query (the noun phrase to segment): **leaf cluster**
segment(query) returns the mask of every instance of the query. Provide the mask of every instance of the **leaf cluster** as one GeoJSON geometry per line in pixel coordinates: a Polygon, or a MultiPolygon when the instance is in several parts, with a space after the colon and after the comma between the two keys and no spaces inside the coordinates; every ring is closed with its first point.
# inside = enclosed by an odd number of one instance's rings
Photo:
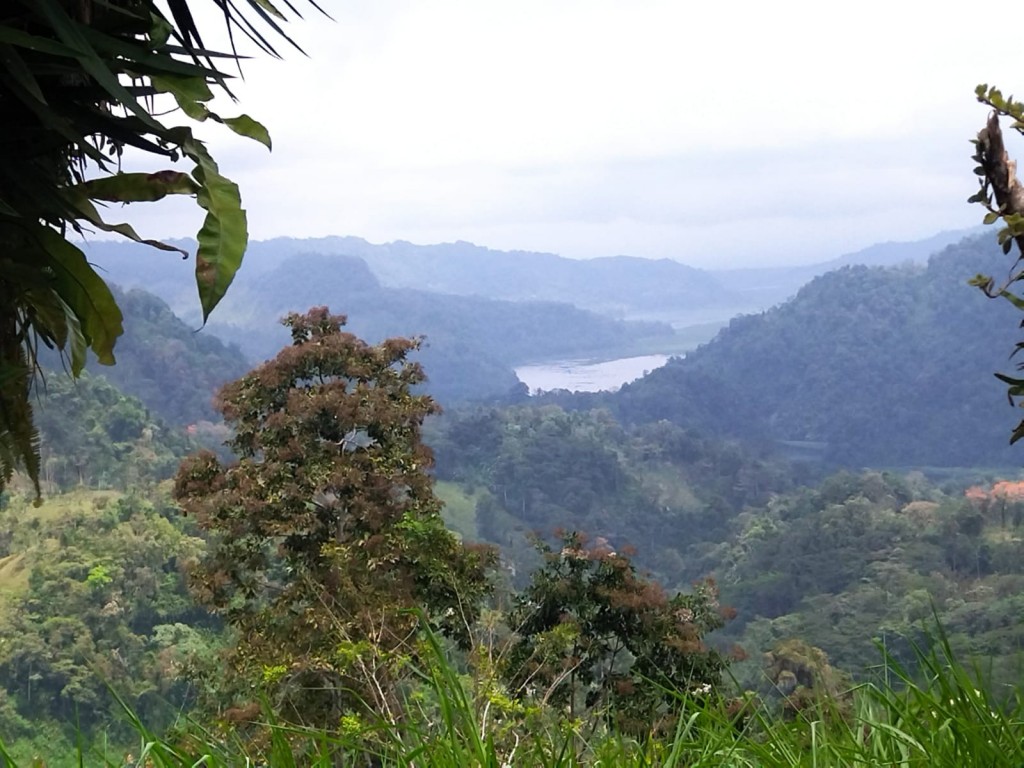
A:
{"type": "MultiPolygon", "coordinates": [[[[40,344],[66,353],[75,375],[83,368],[89,348],[102,364],[114,364],[114,344],[123,331],[122,314],[108,286],[67,235],[95,230],[114,233],[168,252],[181,249],[142,237],[128,224],[107,222],[99,209],[109,203],[152,202],[173,194],[192,196],[206,213],[196,258],[196,279],[204,320],[223,296],[241,262],[247,239],[246,220],[237,186],[223,175],[205,146],[187,125],[169,126],[158,114],[166,97],[193,121],[216,120],[235,132],[271,146],[267,130],[246,115],[224,119],[207,108],[216,88],[226,93],[229,76],[217,62],[242,58],[235,50],[222,54],[204,47],[187,0],[173,0],[165,7],[153,0],[18,0],[7,5],[0,25],[0,107],[5,118],[0,149],[0,481],[6,482],[18,465],[37,481],[39,460],[29,394],[40,344]],[[120,160],[127,147],[171,163],[183,158],[194,164],[191,171],[120,172],[120,160]]],[[[222,11],[229,32],[239,28],[268,53],[277,53],[232,0],[213,0],[222,11]]],[[[247,5],[278,34],[283,15],[267,0],[248,0],[247,5]]]]}

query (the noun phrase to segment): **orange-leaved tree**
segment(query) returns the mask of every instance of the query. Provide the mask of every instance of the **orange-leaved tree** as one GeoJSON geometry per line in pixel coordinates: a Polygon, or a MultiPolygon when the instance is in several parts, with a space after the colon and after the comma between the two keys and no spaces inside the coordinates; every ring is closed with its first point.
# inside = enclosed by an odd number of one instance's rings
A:
{"type": "Polygon", "coordinates": [[[419,342],[394,338],[373,346],[342,330],[344,319],[320,308],[284,319],[294,339],[278,356],[222,390],[218,406],[236,435],[229,443],[239,461],[225,465],[208,451],[185,461],[178,474],[175,493],[185,513],[194,516],[211,541],[207,554],[192,572],[195,595],[237,630],[230,668],[236,680],[259,686],[274,701],[276,715],[312,725],[331,725],[347,709],[365,710],[392,720],[400,716],[401,701],[396,688],[416,651],[422,613],[431,626],[466,647],[482,600],[490,590],[489,572],[496,559],[491,548],[466,546],[444,527],[430,474],[431,450],[421,442],[421,422],[439,409],[430,397],[413,391],[424,379],[420,366],[405,359],[419,342]]]}

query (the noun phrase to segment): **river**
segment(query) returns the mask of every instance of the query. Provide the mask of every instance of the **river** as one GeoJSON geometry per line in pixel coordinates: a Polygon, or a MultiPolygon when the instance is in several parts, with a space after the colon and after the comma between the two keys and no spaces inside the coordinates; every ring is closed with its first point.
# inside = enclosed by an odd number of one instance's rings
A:
{"type": "Polygon", "coordinates": [[[636,380],[648,372],[664,365],[670,356],[662,354],[655,354],[595,362],[591,360],[569,360],[521,366],[514,370],[518,378],[529,387],[530,391],[560,389],[591,392],[606,390],[616,390],[624,384],[636,380]]]}

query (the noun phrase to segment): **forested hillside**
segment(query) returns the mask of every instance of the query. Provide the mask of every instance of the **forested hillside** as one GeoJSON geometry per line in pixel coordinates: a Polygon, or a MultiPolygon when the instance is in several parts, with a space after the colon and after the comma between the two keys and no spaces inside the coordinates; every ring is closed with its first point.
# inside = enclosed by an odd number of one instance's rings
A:
{"type": "Polygon", "coordinates": [[[531,552],[525,538],[533,531],[549,537],[556,529],[578,530],[606,538],[616,546],[636,546],[640,561],[668,585],[684,586],[703,574],[685,554],[687,548],[719,539],[726,531],[730,517],[745,506],[766,503],[772,494],[790,489],[798,475],[785,461],[765,450],[704,436],[666,422],[624,428],[606,410],[567,412],[556,406],[524,406],[501,409],[489,408],[448,414],[428,437],[437,454],[437,478],[458,484],[469,497],[476,526],[468,533],[501,545],[513,562],[531,552]]]}
{"type": "MultiPolygon", "coordinates": [[[[124,489],[145,486],[172,476],[182,458],[198,446],[182,426],[170,426],[136,398],[125,395],[101,376],[84,374],[76,380],[59,373],[53,373],[48,378],[45,391],[36,402],[36,415],[40,436],[40,453],[42,461],[42,479],[47,492],[69,490],[77,486],[124,489]]],[[[177,388],[193,391],[186,381],[166,388],[170,399],[174,399],[172,391],[177,388]]],[[[216,442],[216,429],[209,423],[206,440],[216,442]]]]}
{"type": "Polygon", "coordinates": [[[177,317],[163,300],[143,290],[134,289],[127,291],[115,290],[115,295],[125,317],[125,334],[118,340],[116,366],[89,365],[89,370],[105,378],[126,394],[136,397],[167,423],[178,426],[217,418],[212,405],[213,395],[219,386],[242,375],[251,365],[237,346],[226,344],[209,330],[189,326],[177,317]]]}
{"type": "Polygon", "coordinates": [[[88,373],[76,382],[54,371],[36,408],[47,502],[35,510],[27,486],[15,485],[0,501],[0,734],[23,756],[72,744],[75,708],[89,708],[78,724],[93,744],[129,738],[104,679],[149,723],[163,728],[178,707],[191,707],[219,731],[259,740],[260,696],[277,715],[306,725],[344,719],[361,748],[378,742],[377,717],[398,723],[438,695],[420,674],[426,638],[414,632],[408,595],[418,593],[444,607],[429,626],[454,628],[444,652],[496,708],[503,729],[557,727],[566,706],[602,734],[661,733],[676,696],[644,688],[655,669],[726,707],[738,706],[723,666],[767,707],[791,713],[821,685],[845,703],[844,679],[868,680],[882,641],[895,661],[915,667],[914,643],[925,638],[936,614],[961,658],[986,662],[984,686],[1014,681],[1023,636],[1018,626],[1024,504],[1017,473],[988,468],[1013,462],[1002,448],[1014,420],[992,372],[1004,366],[1017,317],[965,284],[966,275],[997,269],[999,256],[978,240],[948,248],[922,267],[848,268],[818,278],[779,309],[734,320],[715,341],[614,394],[551,393],[509,405],[453,406],[440,415],[419,394],[417,369],[403,367],[404,342],[367,348],[316,313],[268,337],[248,330],[325,292],[346,298],[358,332],[393,335],[413,326],[432,328],[425,373],[467,393],[475,384],[458,378],[487,364],[501,377],[516,357],[571,344],[630,344],[638,328],[557,304],[520,305],[383,287],[359,259],[299,255],[239,288],[217,323],[261,356],[292,340],[281,356],[233,388],[225,425],[210,405],[213,389],[242,364],[240,351],[217,340],[217,324],[197,334],[148,293],[121,295],[135,334],[119,352],[118,379],[88,373]],[[441,544],[476,560],[464,595],[447,591],[451,559],[435,557],[441,544]],[[413,478],[429,518],[417,518],[405,486],[379,480],[389,471],[413,478]],[[183,517],[165,482],[200,442],[221,452],[194,457],[178,475],[174,491],[191,512],[183,517]],[[799,696],[786,699],[764,681],[799,675],[799,696]],[[231,440],[248,458],[242,473],[222,443],[231,440]],[[352,611],[321,611],[345,596],[352,611]],[[425,418],[423,438],[436,460],[412,438],[425,418]],[[840,463],[875,470],[834,473],[840,463]],[[401,630],[384,639],[384,616],[401,630]],[[398,450],[391,441],[403,435],[413,448],[398,450]],[[313,288],[308,274],[330,275],[313,288]],[[293,579],[295,561],[309,577],[293,579]]]}
{"type": "MultiPolygon", "coordinates": [[[[288,312],[324,304],[346,315],[352,332],[375,342],[392,336],[426,336],[426,343],[417,357],[429,371],[428,390],[445,403],[492,398],[504,398],[520,389],[512,367],[527,362],[554,358],[629,354],[634,348],[675,348],[679,344],[670,325],[652,322],[626,322],[583,310],[564,302],[534,301],[516,302],[384,286],[360,257],[305,252],[285,257],[276,250],[272,261],[240,275],[202,335],[214,334],[238,347],[252,362],[270,357],[289,338],[277,321],[288,312]]],[[[194,319],[198,308],[187,288],[187,272],[180,263],[155,267],[144,286],[159,293],[183,317],[194,319]]],[[[205,366],[203,377],[238,374],[237,351],[224,350],[225,366],[205,366]]],[[[149,345],[144,353],[157,360],[175,353],[180,344],[149,345]]],[[[153,325],[132,319],[133,336],[150,333],[153,325]]],[[[135,298],[125,311],[154,314],[156,305],[142,307],[135,298]]],[[[142,396],[155,385],[135,381],[132,391],[142,396]]],[[[193,341],[190,354],[222,354],[208,349],[202,352],[193,341]]],[[[260,248],[249,257],[260,264],[260,248]]],[[[126,246],[112,250],[123,257],[126,246]]],[[[167,412],[166,417],[177,420],[178,414],[167,412]]],[[[172,337],[180,341],[181,334],[173,330],[172,337]]],[[[128,341],[129,353],[136,347],[128,341]]],[[[137,378],[127,371],[126,378],[137,378]]]]}
{"type": "Polygon", "coordinates": [[[673,337],[670,327],[652,323],[623,323],[563,304],[534,302],[512,303],[474,297],[439,294],[410,289],[384,288],[359,258],[304,254],[290,257],[271,270],[236,287],[210,325],[211,330],[241,346],[254,360],[270,357],[288,338],[274,319],[297,307],[308,307],[326,303],[347,316],[349,329],[372,342],[395,336],[425,336],[427,341],[417,357],[430,373],[426,387],[444,403],[506,395],[519,389],[512,367],[526,361],[552,357],[597,354],[610,349],[628,349],[630,345],[650,336],[673,337]]]}
{"type": "Polygon", "coordinates": [[[1006,447],[1014,413],[1006,406],[1005,389],[991,374],[1009,368],[1007,357],[1015,342],[1016,310],[1005,302],[990,302],[965,281],[976,272],[999,273],[1004,258],[989,238],[977,238],[954,245],[933,256],[926,267],[882,268],[850,267],[824,275],[804,287],[792,301],[762,314],[736,318],[710,343],[602,400],[625,422],[640,423],[662,419],[720,434],[798,443],[824,460],[854,466],[943,466],[1014,465],[1014,454],[1006,447]]]}
{"type": "MultiPolygon", "coordinates": [[[[1012,678],[1024,638],[1017,621],[1024,552],[1024,494],[1020,483],[985,481],[970,487],[971,473],[938,486],[920,472],[811,475],[809,465],[793,465],[770,452],[708,438],[664,421],[641,426],[619,426],[607,411],[566,412],[554,406],[479,411],[450,415],[433,439],[445,498],[461,511],[456,521],[463,533],[496,543],[519,573],[533,565],[525,539],[533,531],[549,537],[557,529],[580,530],[613,548],[636,547],[638,561],[666,585],[681,586],[710,575],[719,582],[724,602],[737,612],[716,642],[737,642],[756,657],[792,636],[824,649],[835,664],[861,678],[878,659],[875,641],[884,638],[897,659],[912,664],[911,642],[922,642],[935,610],[959,654],[985,657],[990,673],[1003,680],[1012,678]]],[[[761,676],[758,662],[743,668],[753,686],[761,676]]]]}

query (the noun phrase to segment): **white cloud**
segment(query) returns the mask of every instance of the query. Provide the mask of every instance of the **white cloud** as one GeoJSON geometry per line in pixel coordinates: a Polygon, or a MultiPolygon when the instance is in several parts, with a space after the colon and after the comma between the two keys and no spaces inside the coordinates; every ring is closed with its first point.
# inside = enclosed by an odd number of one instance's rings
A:
{"type": "MultiPolygon", "coordinates": [[[[1014,28],[1019,5],[995,2],[982,14],[968,6],[868,0],[852,4],[796,1],[714,3],[666,2],[433,0],[416,2],[330,3],[336,24],[314,15],[289,27],[311,58],[288,52],[286,61],[252,60],[238,89],[244,110],[269,124],[276,145],[272,154],[220,132],[204,131],[224,169],[242,184],[254,236],[352,234],[375,240],[474,240],[490,247],[553,250],[577,257],[613,253],[677,257],[695,263],[754,263],[767,259],[816,260],[878,240],[920,236],[978,219],[963,201],[972,191],[968,140],[985,115],[971,94],[979,81],[997,81],[1008,90],[1023,83],[1017,49],[991,35],[993,18],[1001,29],[1014,28]]],[[[160,235],[184,235],[198,226],[175,209],[142,219],[160,235]]]]}

